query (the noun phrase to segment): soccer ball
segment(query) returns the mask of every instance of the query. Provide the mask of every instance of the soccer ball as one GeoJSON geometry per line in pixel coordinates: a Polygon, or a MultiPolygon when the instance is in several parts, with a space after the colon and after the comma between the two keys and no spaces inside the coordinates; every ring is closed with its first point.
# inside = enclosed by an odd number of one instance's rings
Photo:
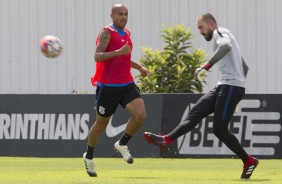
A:
{"type": "Polygon", "coordinates": [[[40,41],[40,48],[43,55],[48,58],[55,58],[59,56],[62,52],[63,48],[61,41],[55,36],[49,35],[45,35],[40,41]]]}

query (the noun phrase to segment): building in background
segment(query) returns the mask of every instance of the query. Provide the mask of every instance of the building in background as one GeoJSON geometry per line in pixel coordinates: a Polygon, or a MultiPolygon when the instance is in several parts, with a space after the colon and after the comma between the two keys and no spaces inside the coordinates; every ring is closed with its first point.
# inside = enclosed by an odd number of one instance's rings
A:
{"type": "MultiPolygon", "coordinates": [[[[211,1],[207,0],[179,0],[175,1],[163,0],[119,0],[85,0],[81,1],[69,0],[0,0],[0,94],[69,94],[73,91],[80,93],[95,93],[95,88],[91,85],[90,78],[94,72],[95,68],[93,56],[95,48],[95,39],[102,27],[110,23],[110,11],[113,4],[122,3],[128,7],[129,13],[128,27],[131,31],[134,44],[133,58],[136,62],[142,55],[141,46],[162,49],[162,42],[160,36],[164,25],[179,24],[183,23],[190,28],[195,37],[193,43],[197,47],[202,47],[207,53],[211,53],[211,49],[203,38],[198,32],[196,25],[196,19],[199,14],[205,12],[210,12],[216,16],[219,24],[233,31],[240,46],[242,54],[250,67],[246,88],[246,93],[282,93],[282,85],[278,82],[282,76],[281,69],[282,47],[280,43],[282,39],[282,25],[277,23],[282,19],[282,0],[238,0],[234,1],[220,0],[211,1]],[[59,36],[64,46],[63,54],[58,59],[45,59],[39,51],[39,39],[48,34],[59,36]]],[[[218,74],[215,69],[210,75],[205,91],[210,90],[217,81],[218,74]]]]}

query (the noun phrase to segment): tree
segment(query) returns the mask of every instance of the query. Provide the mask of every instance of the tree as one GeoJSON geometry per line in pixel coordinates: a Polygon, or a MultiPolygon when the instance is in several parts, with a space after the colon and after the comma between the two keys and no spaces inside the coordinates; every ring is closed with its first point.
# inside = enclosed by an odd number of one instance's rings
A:
{"type": "Polygon", "coordinates": [[[189,28],[185,28],[183,23],[179,25],[175,25],[171,27],[164,26],[164,29],[161,36],[166,45],[163,49],[163,51],[155,50],[154,51],[150,48],[143,47],[142,50],[144,52],[144,56],[140,60],[141,65],[147,67],[151,72],[151,76],[143,78],[139,75],[136,76],[138,85],[140,89],[143,93],[186,93],[203,92],[203,86],[202,82],[194,78],[194,71],[203,64],[207,60],[205,59],[206,55],[202,49],[194,49],[190,41],[193,37],[193,36],[189,28]]]}

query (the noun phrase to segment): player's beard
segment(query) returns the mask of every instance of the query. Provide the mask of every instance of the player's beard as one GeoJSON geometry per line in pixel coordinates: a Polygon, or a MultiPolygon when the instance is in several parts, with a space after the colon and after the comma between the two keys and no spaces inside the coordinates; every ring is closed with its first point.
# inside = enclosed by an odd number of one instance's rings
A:
{"type": "Polygon", "coordinates": [[[213,35],[213,30],[209,29],[208,33],[206,35],[208,36],[204,36],[206,40],[206,41],[210,41],[212,39],[213,35]]]}

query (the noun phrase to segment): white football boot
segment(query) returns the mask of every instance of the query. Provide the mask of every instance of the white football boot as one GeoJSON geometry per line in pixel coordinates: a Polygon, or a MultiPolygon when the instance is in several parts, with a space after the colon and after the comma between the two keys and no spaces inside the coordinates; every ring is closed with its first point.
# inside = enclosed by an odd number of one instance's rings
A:
{"type": "Polygon", "coordinates": [[[127,163],[132,164],[133,162],[133,158],[130,153],[128,149],[128,146],[126,145],[120,145],[118,140],[114,145],[115,150],[116,150],[121,154],[123,158],[127,163]]]}
{"type": "Polygon", "coordinates": [[[96,177],[97,175],[96,171],[95,170],[95,165],[93,159],[87,159],[86,156],[86,151],[83,155],[83,159],[85,164],[86,171],[90,177],[96,177]]]}

